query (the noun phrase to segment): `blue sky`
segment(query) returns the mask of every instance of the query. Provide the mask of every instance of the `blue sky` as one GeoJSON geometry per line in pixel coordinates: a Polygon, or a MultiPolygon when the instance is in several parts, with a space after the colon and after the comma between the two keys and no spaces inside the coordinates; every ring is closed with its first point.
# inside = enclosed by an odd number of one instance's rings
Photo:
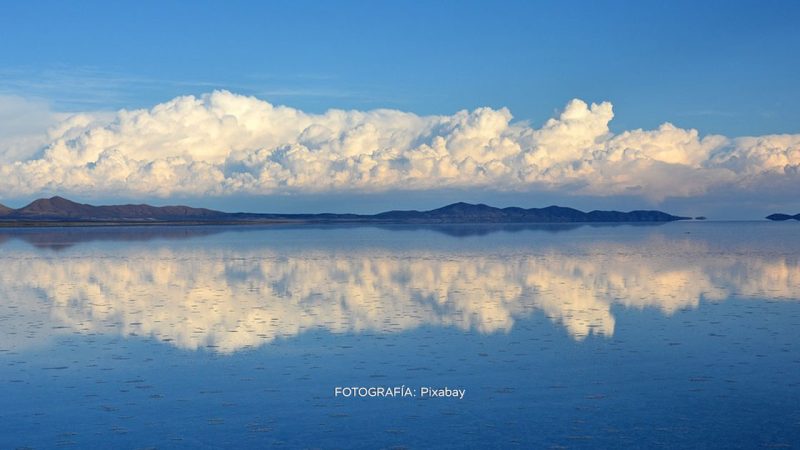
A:
{"type": "Polygon", "coordinates": [[[3,2],[0,18],[0,94],[44,102],[55,112],[91,112],[152,107],[181,95],[200,95],[221,89],[318,114],[332,108],[363,110],[389,108],[421,115],[448,115],[481,107],[508,108],[516,121],[528,121],[533,128],[558,115],[570,99],[613,103],[614,118],[608,125],[613,134],[640,128],[651,130],[666,122],[707,135],[721,134],[729,137],[800,133],[799,48],[800,3],[791,1],[683,1],[487,2],[465,1],[411,2],[312,2],[308,1],[264,2],[30,2],[3,2]]]}
{"type": "Polygon", "coordinates": [[[545,121],[570,98],[615,102],[618,128],[652,128],[665,121],[706,132],[735,135],[798,132],[800,91],[797,87],[800,3],[789,1],[697,1],[473,2],[307,2],[7,2],[0,17],[1,89],[43,96],[68,109],[146,107],[181,94],[198,94],[220,87],[317,112],[333,107],[367,109],[386,106],[423,114],[446,114],[482,106],[508,107],[518,120],[545,121]]]}

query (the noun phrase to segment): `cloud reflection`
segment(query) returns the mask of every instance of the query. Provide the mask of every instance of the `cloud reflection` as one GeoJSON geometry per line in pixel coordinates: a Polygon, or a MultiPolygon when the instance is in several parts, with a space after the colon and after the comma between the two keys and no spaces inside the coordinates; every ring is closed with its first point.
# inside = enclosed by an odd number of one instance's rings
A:
{"type": "Polygon", "coordinates": [[[482,333],[509,332],[517,321],[541,312],[579,341],[592,334],[610,336],[615,332],[614,304],[630,308],[655,308],[668,315],[684,308],[696,308],[701,300],[720,301],[732,296],[797,300],[800,296],[800,263],[788,255],[722,257],[709,252],[700,241],[650,241],[644,245],[596,242],[566,251],[560,247],[530,251],[394,251],[382,248],[286,250],[266,248],[235,249],[180,246],[126,247],[103,253],[62,252],[45,254],[32,248],[1,256],[0,294],[6,301],[0,306],[1,348],[14,350],[56,334],[68,332],[149,336],[184,349],[208,348],[221,353],[230,353],[317,328],[335,333],[398,332],[424,326],[445,326],[482,333]]]}

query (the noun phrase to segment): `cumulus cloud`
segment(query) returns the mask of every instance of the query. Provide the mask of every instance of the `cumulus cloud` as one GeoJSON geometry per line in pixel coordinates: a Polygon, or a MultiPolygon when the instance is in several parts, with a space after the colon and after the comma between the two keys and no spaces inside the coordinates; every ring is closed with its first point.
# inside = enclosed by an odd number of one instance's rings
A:
{"type": "MultiPolygon", "coordinates": [[[[325,192],[370,192],[448,188],[488,188],[506,191],[554,190],[586,195],[636,195],[651,199],[699,195],[716,188],[745,188],[775,179],[800,180],[800,134],[734,138],[716,135],[700,136],[697,130],[683,129],[667,123],[654,130],[630,130],[615,135],[608,129],[614,113],[611,103],[589,104],[577,99],[570,101],[560,114],[539,128],[513,121],[510,110],[483,108],[442,116],[422,116],[395,110],[352,111],[332,110],[318,115],[221,90],[205,95],[179,97],[146,110],[122,110],[112,115],[78,114],[59,121],[38,141],[26,141],[25,147],[0,134],[0,194],[7,197],[46,193],[147,196],[259,194],[325,192]]],[[[6,98],[0,98],[1,112],[13,108],[6,98]]]]}

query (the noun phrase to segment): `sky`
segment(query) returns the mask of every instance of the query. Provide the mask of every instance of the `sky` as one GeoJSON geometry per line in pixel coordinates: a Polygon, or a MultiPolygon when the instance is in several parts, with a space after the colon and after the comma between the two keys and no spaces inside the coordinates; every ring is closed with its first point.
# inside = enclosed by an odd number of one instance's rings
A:
{"type": "Polygon", "coordinates": [[[0,202],[16,208],[37,197],[56,195],[93,203],[141,201],[263,212],[374,212],[391,209],[427,209],[458,200],[530,207],[558,204],[586,209],[662,209],[674,213],[726,219],[760,218],[772,212],[800,212],[794,193],[800,185],[800,57],[800,3],[789,1],[382,2],[366,1],[316,2],[29,2],[3,2],[0,17],[0,202]]]}

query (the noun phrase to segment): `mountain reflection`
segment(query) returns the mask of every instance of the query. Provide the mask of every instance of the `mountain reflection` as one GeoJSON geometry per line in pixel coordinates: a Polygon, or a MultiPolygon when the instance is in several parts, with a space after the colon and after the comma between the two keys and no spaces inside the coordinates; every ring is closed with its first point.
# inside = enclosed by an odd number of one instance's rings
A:
{"type": "Polygon", "coordinates": [[[534,230],[555,233],[567,232],[583,227],[601,228],[620,227],[644,227],[655,228],[665,224],[656,222],[644,222],[640,223],[563,223],[539,224],[535,223],[445,224],[390,224],[378,225],[350,224],[250,225],[210,226],[130,225],[85,227],[81,226],[44,228],[0,228],[0,245],[8,241],[19,239],[41,249],[61,250],[83,243],[98,241],[117,241],[138,242],[143,241],[187,239],[213,235],[225,232],[246,232],[256,230],[299,229],[315,231],[337,229],[378,228],[389,231],[431,231],[454,237],[484,236],[499,232],[511,233],[534,230]]]}
{"type": "Polygon", "coordinates": [[[105,253],[60,252],[46,255],[32,248],[1,255],[0,294],[5,300],[0,308],[0,350],[14,350],[56,334],[74,332],[150,336],[185,349],[209,348],[222,354],[293,336],[310,329],[324,329],[334,333],[359,332],[398,332],[422,326],[446,326],[483,333],[509,332],[517,321],[541,312],[579,341],[591,334],[612,336],[615,328],[614,304],[630,308],[655,308],[668,315],[680,309],[696,307],[701,300],[720,301],[732,296],[794,300],[800,299],[800,266],[795,256],[754,254],[725,257],[706,250],[701,241],[677,240],[662,242],[652,240],[642,245],[594,242],[565,251],[559,247],[522,251],[410,250],[399,252],[381,248],[283,250],[265,247],[242,249],[177,246],[126,247],[105,253]]]}

